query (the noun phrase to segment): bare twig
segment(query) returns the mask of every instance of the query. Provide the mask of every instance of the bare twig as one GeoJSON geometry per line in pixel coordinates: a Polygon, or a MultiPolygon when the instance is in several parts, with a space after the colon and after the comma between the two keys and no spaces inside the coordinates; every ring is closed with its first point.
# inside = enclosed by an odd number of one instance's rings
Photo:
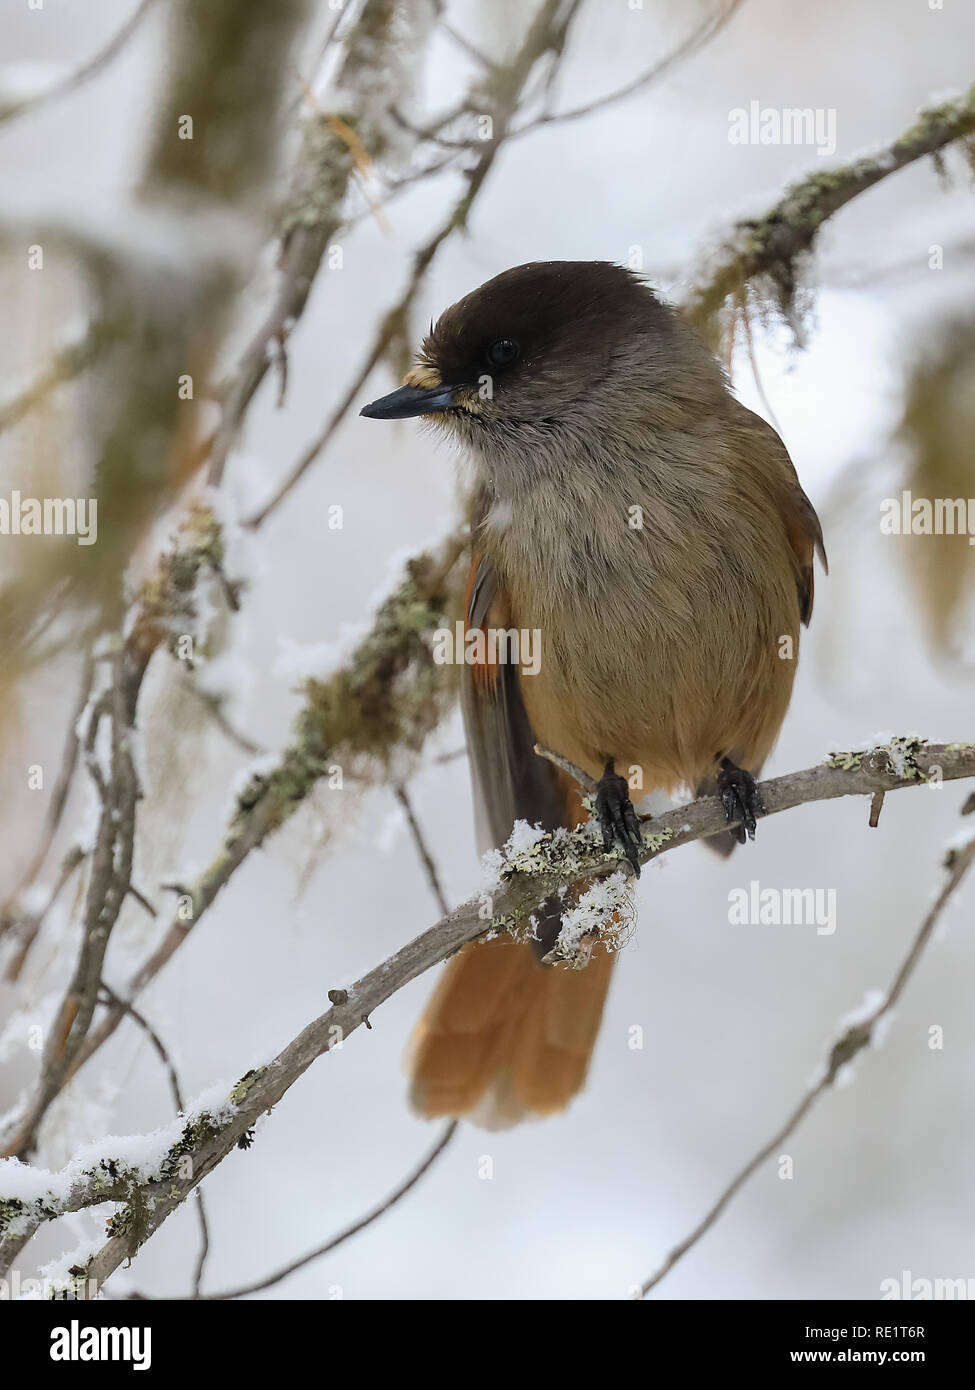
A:
{"type": "Polygon", "coordinates": [[[136,803],[140,794],[131,748],[135,707],[147,663],[129,644],[120,643],[111,658],[111,685],[91,707],[84,743],[88,765],[97,788],[101,806],[85,904],[81,948],[68,988],[45,1042],[39,1088],[13,1136],[5,1142],[4,1152],[26,1158],[34,1147],[38,1127],[53,1098],[58,1094],[84,1041],[94,1015],[105,952],[126,896],[133,892],[131,880],[134,847],[136,803]],[[108,775],[100,768],[94,749],[102,720],[108,718],[111,733],[108,775]]]}
{"type": "Polygon", "coordinates": [[[546,112],[510,133],[513,139],[543,127],[576,120],[606,109],[644,91],[705,46],[722,30],[741,7],[745,0],[720,0],[719,8],[713,13],[706,16],[676,48],[625,85],[601,97],[564,111],[546,112]]]}
{"type": "Polygon", "coordinates": [[[540,744],[534,744],[534,750],[535,754],[551,762],[569,775],[590,794],[594,794],[598,789],[598,783],[587,772],[559,753],[540,744]]]}
{"type": "Polygon", "coordinates": [[[6,979],[15,983],[19,978],[30,950],[39,933],[44,922],[63,889],[86,857],[86,852],[78,845],[74,845],[64,857],[55,882],[40,910],[35,912],[25,911],[19,907],[9,906],[0,917],[0,935],[9,931],[17,943],[6,968],[6,979]]]}
{"type": "Polygon", "coordinates": [[[40,93],[0,108],[0,123],[11,121],[36,110],[72,92],[103,70],[121,50],[145,17],[155,0],[141,0],[133,12],[103,48],[91,58],[67,76],[40,93]]]}
{"type": "MultiPolygon", "coordinates": [[[[38,1087],[12,1133],[5,1137],[4,1152],[26,1154],[33,1148],[40,1125],[51,1104],[76,1071],[89,1040],[106,949],[124,901],[129,895],[141,897],[131,882],[139,792],[132,751],[137,705],[148,666],[157,648],[172,635],[169,623],[183,633],[193,616],[193,593],[201,571],[219,569],[222,550],[220,531],[207,508],[193,508],[188,515],[171,552],[160,563],[156,577],[144,587],[125,640],[116,637],[108,659],[112,676],[108,688],[86,702],[86,724],[73,757],[80,751],[100,800],[100,811],[84,910],[82,943],[72,978],[45,1044],[38,1087]],[[99,730],[106,721],[111,733],[107,771],[96,754],[99,730]]],[[[57,891],[84,856],[79,849],[72,863],[64,867],[57,891]]],[[[25,939],[28,946],[39,927],[38,921],[25,939]]]]}
{"type": "Polygon", "coordinates": [[[416,818],[407,790],[403,784],[399,783],[394,788],[394,793],[404,811],[417,853],[424,867],[429,884],[442,914],[446,915],[450,910],[439,879],[437,869],[425,840],[422,830],[416,818]]]}
{"type": "Polygon", "coordinates": [[[848,1024],[840,1038],[832,1045],[818,1081],[809,1089],[778,1131],[735,1176],[699,1223],[668,1255],[662,1264],[640,1287],[640,1296],[645,1297],[703,1237],[714,1225],[732,1200],[754,1173],[771,1157],[780,1151],[824,1093],[832,1087],[838,1075],[872,1041],[877,1024],[892,1010],[910,979],[945,907],[975,860],[975,835],[960,848],[949,852],[946,862],[948,877],[937,898],[927,914],[884,999],[865,1016],[848,1024]]]}
{"type": "Polygon", "coordinates": [[[94,321],[80,338],[58,350],[49,364],[28,386],[16,395],[0,404],[0,432],[12,428],[31,411],[44,402],[59,386],[80,376],[97,359],[103,348],[117,336],[119,329],[117,324],[101,318],[94,321]]]}
{"type": "Polygon", "coordinates": [[[86,707],[91,689],[94,669],[91,645],[84,653],[77,697],[71,711],[57,778],[51,796],[40,841],[30,861],[25,867],[17,884],[0,916],[0,936],[3,932],[3,919],[11,910],[13,904],[37,879],[56,837],[60,825],[77,762],[79,749],[78,723],[86,707]]]}
{"type": "Polygon", "coordinates": [[[261,1280],[223,1292],[211,1294],[194,1293],[195,1298],[218,1301],[232,1300],[265,1290],[279,1283],[301,1268],[329,1253],[383,1216],[414,1188],[447,1147],[457,1130],[458,1121],[451,1121],[445,1127],[439,1139],[417,1167],[384,1201],[328,1241],[261,1280]]]}
{"type": "Polygon", "coordinates": [[[490,71],[497,67],[496,63],[461,33],[445,20],[441,19],[440,27],[459,48],[481,68],[490,71]]]}
{"type": "Polygon", "coordinates": [[[262,755],[265,750],[233,725],[224,712],[224,699],[221,695],[204,689],[187,674],[185,686],[203,705],[215,725],[229,742],[251,757],[262,755]]]}

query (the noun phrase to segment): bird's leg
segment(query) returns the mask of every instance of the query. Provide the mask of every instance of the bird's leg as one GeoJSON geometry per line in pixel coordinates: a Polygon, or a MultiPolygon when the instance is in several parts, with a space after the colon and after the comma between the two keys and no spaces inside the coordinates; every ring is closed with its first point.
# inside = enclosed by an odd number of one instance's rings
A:
{"type": "Polygon", "coordinates": [[[722,759],[717,779],[717,788],[728,822],[741,822],[732,829],[739,844],[744,844],[746,836],[754,840],[757,819],[767,813],[755,779],[751,773],[741,768],[726,757],[722,759]]]}
{"type": "Polygon", "coordinates": [[[644,846],[639,820],[628,794],[628,785],[625,778],[616,774],[613,759],[609,759],[606,763],[603,774],[597,785],[595,804],[596,814],[602,832],[604,850],[609,852],[617,838],[637,878],[641,874],[639,855],[644,846]]]}

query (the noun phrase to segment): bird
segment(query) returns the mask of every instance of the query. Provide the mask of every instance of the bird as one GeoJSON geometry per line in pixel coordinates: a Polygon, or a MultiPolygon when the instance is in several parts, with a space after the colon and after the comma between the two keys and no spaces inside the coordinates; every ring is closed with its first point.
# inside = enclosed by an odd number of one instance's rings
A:
{"type": "MultiPolygon", "coordinates": [[[[796,670],[800,626],[809,624],[814,600],[814,553],[827,568],[821,525],[777,431],[736,399],[722,367],[688,321],[636,272],[607,261],[533,261],[502,272],[446,309],[429,331],[402,386],[361,409],[361,416],[383,420],[414,417],[455,441],[471,480],[471,555],[464,610],[466,633],[512,630],[539,635],[541,652],[531,667],[489,653],[462,668],[462,705],[481,849],[504,846],[518,820],[551,832],[587,821],[583,788],[564,768],[581,768],[596,784],[594,809],[607,851],[615,847],[639,876],[643,831],[629,791],[719,794],[730,827],[708,841],[722,855],[752,837],[764,808],[756,781],[786,715],[796,670]],[[535,745],[557,752],[561,764],[537,755],[535,745]]],[[[569,969],[556,950],[566,898],[546,903],[529,942],[499,936],[466,945],[448,961],[410,1045],[410,1104],[422,1117],[453,1116],[492,1128],[562,1111],[584,1087],[616,956],[609,940],[595,939],[585,969],[569,969]]]]}

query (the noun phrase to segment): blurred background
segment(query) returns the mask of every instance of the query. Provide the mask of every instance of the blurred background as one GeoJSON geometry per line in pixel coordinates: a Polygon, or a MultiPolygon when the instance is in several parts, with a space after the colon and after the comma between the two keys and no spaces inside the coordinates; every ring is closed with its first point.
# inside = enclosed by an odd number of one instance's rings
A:
{"type": "MultiPolygon", "coordinates": [[[[530,7],[514,3],[390,4],[375,34],[376,6],[291,0],[260,21],[252,5],[158,3],[26,1],[0,12],[0,294],[0,496],[99,496],[98,546],[0,536],[2,679],[0,1109],[14,1134],[36,1088],[40,1056],[78,958],[86,868],[82,864],[30,934],[71,846],[89,838],[97,809],[82,758],[46,861],[31,874],[78,701],[85,648],[115,630],[196,496],[219,516],[237,612],[212,582],[186,631],[204,632],[192,681],[162,645],[148,662],[136,722],[140,783],[135,880],[160,917],[127,900],[111,935],[102,978],[119,991],[163,934],[172,899],[160,885],[188,883],[218,852],[239,788],[288,742],[306,676],[327,677],[345,659],[409,557],[455,531],[464,511],[454,458],[407,421],[381,431],[357,418],[358,405],[391,388],[431,317],[491,275],[528,259],[606,259],[637,265],[664,295],[686,299],[738,218],[764,214],[791,180],[890,144],[930,105],[970,88],[975,12],[919,1],[563,4],[564,51],[539,58],[518,97],[491,75],[525,47],[530,7]],[[729,112],[751,104],[835,111],[836,148],[729,143],[729,112]],[[267,338],[268,371],[222,437],[241,363],[295,260],[320,253],[308,298],[283,313],[286,350],[267,338]],[[479,159],[477,112],[505,126],[508,96],[519,105],[459,228],[449,224],[479,159]],[[275,494],[350,391],[353,408],[259,526],[244,526],[275,494]],[[137,10],[145,11],[102,67],[54,100],[39,97],[110,44],[137,10]],[[598,105],[684,45],[686,53],[626,99],[598,105]],[[540,115],[593,104],[591,113],[516,133],[540,115]],[[182,116],[196,117],[192,156],[176,143],[182,116]],[[472,112],[428,135],[475,90],[472,112]],[[449,227],[418,278],[416,253],[449,227]]],[[[618,966],[587,1090],[565,1116],[495,1134],[464,1126],[416,1191],[353,1241],[266,1291],[265,1298],[620,1298],[647,1277],[796,1103],[849,1011],[890,982],[931,899],[968,788],[951,783],[890,796],[875,831],[859,798],[805,806],[763,824],[756,843],[722,863],[694,845],[665,856],[640,881],[638,927],[618,966]],[[836,889],[837,929],[729,925],[728,893],[757,879],[762,886],[836,889]]],[[[972,171],[957,144],[882,180],[825,224],[787,317],[761,283],[749,288],[749,334],[715,331],[741,400],[776,423],[823,523],[829,559],[771,776],[892,732],[948,741],[975,738],[975,551],[963,538],[882,535],[881,504],[888,496],[975,497],[972,171]]],[[[973,1278],[974,886],[961,889],[878,1049],[860,1058],[852,1085],[829,1092],[789,1145],[791,1180],[767,1163],[654,1298],[878,1298],[885,1278],[973,1278]]],[[[285,826],[246,861],[137,1005],[167,1046],[187,1099],[268,1059],[326,1006],[326,992],[364,973],[440,916],[392,784],[403,779],[451,904],[479,886],[466,763],[459,714],[452,708],[419,751],[396,750],[383,774],[316,788],[285,826]]],[[[315,1064],[263,1124],[251,1151],[232,1154],[203,1185],[211,1230],[204,1291],[260,1279],[353,1220],[403,1179],[439,1132],[409,1114],[400,1059],[433,977],[403,988],[340,1050],[315,1064]]],[[[54,1170],[94,1139],[152,1131],[173,1115],[166,1072],[144,1032],[126,1020],[43,1115],[32,1159],[54,1170]]],[[[108,1286],[162,1297],[189,1293],[200,1233],[187,1203],[108,1286]]],[[[17,1261],[22,1275],[79,1261],[104,1239],[104,1208],[45,1227],[17,1261]]]]}

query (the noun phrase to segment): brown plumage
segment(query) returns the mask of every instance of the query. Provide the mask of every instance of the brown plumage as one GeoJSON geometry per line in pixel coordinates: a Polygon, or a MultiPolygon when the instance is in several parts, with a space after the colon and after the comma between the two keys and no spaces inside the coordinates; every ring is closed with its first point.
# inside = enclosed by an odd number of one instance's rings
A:
{"type": "MultiPolygon", "coordinates": [[[[482,845],[501,845],[519,818],[551,828],[579,822],[578,789],[531,750],[536,741],[555,749],[596,778],[640,768],[642,791],[745,786],[770,752],[791,697],[801,624],[812,615],[814,549],[825,559],[818,521],[776,432],[732,397],[719,366],[683,320],[630,272],[606,263],[548,262],[521,266],[500,275],[447,310],[432,330],[406,386],[363,411],[376,417],[422,414],[458,439],[473,465],[476,491],[467,627],[538,630],[542,657],[536,675],[509,664],[465,667],[464,710],[482,845]]],[[[538,961],[558,931],[558,905],[552,904],[539,927],[540,949],[499,941],[468,947],[449,963],[417,1032],[413,1053],[413,1102],[423,1114],[477,1114],[495,1122],[562,1108],[583,1084],[614,958],[598,946],[584,971],[550,967],[538,961]]],[[[623,819],[616,827],[631,859],[637,849],[623,819]]]]}

